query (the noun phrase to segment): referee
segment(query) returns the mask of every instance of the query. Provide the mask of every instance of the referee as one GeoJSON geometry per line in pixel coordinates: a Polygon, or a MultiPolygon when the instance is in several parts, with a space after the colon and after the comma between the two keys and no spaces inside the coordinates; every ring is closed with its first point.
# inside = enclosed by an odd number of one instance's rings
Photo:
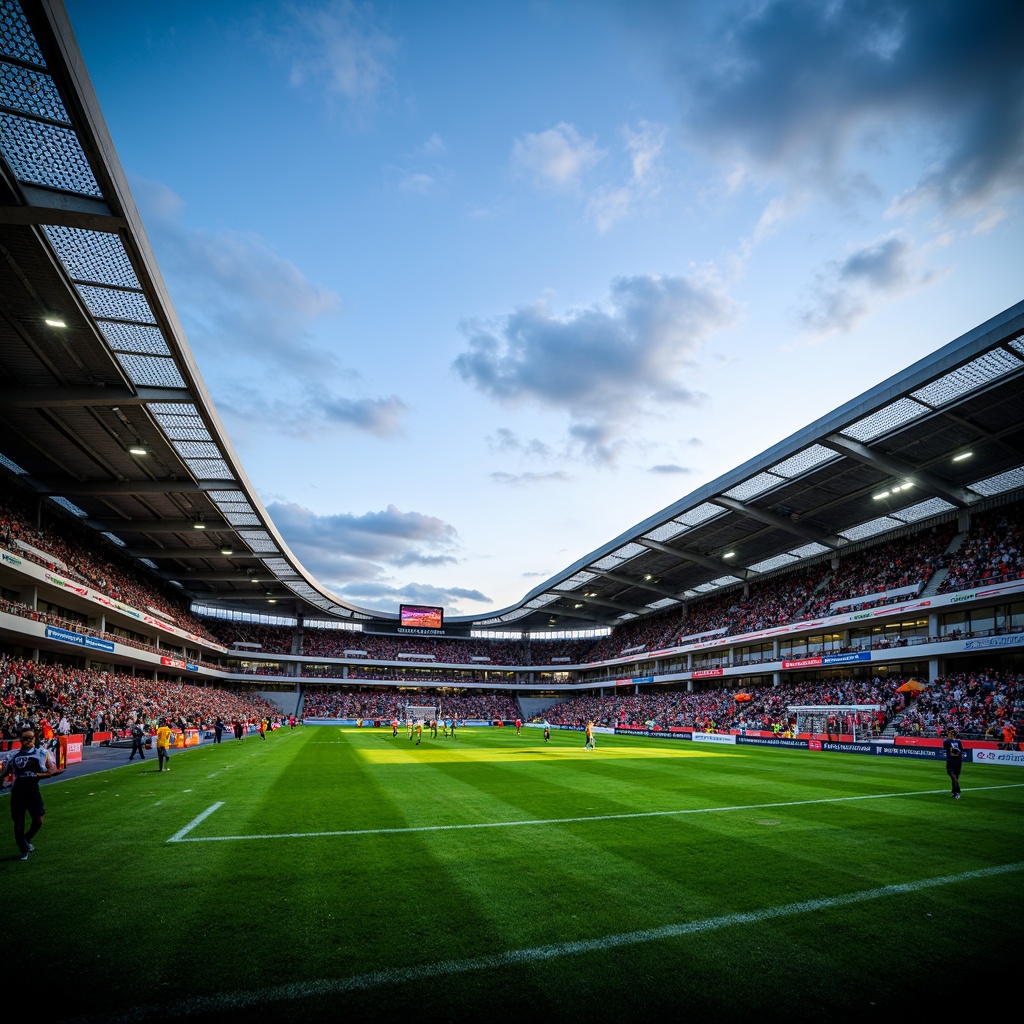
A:
{"type": "Polygon", "coordinates": [[[11,795],[11,814],[14,825],[14,835],[23,861],[27,860],[34,847],[31,841],[41,828],[45,811],[39,787],[39,780],[60,774],[45,748],[36,745],[35,730],[26,725],[20,732],[20,748],[0,755],[0,781],[11,770],[15,776],[11,795]],[[30,828],[25,831],[25,816],[27,812],[31,822],[30,828]]]}
{"type": "Polygon", "coordinates": [[[961,740],[957,738],[954,728],[949,728],[943,744],[946,760],[946,771],[950,778],[952,790],[951,796],[955,799],[960,799],[961,793],[959,778],[963,760],[964,747],[961,740]]]}

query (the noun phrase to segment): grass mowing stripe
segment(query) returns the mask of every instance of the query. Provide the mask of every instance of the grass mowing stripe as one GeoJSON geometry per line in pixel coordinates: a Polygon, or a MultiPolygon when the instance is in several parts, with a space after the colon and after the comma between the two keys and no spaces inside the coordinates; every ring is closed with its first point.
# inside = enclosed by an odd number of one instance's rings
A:
{"type": "MultiPolygon", "coordinates": [[[[521,826],[567,824],[610,820],[676,816],[776,808],[942,794],[948,794],[949,790],[944,788],[924,791],[901,792],[754,804],[611,814],[543,819],[528,819],[497,822],[322,831],[269,834],[193,837],[186,834],[224,804],[219,803],[210,808],[170,838],[166,842],[217,842],[396,834],[515,827],[521,826]]],[[[972,787],[971,792],[1017,788],[1023,787],[1024,783],[972,787]]]]}
{"type": "MultiPolygon", "coordinates": [[[[1024,871],[1024,861],[980,869],[768,908],[590,939],[515,950],[461,960],[450,960],[403,968],[367,972],[345,978],[290,983],[272,987],[174,1001],[175,1015],[185,1017],[241,1010],[274,1002],[288,1002],[304,998],[342,995],[349,992],[392,986],[470,972],[531,964],[552,959],[659,941],[816,912],[968,881],[1024,871]]],[[[133,1024],[150,1020],[153,1007],[147,1006],[116,1014],[91,1015],[75,1018],[72,1024],[133,1024]]]]}
{"type": "Polygon", "coordinates": [[[223,805],[223,800],[214,804],[196,817],[188,824],[167,840],[167,842],[181,842],[190,831],[201,823],[223,805]]]}

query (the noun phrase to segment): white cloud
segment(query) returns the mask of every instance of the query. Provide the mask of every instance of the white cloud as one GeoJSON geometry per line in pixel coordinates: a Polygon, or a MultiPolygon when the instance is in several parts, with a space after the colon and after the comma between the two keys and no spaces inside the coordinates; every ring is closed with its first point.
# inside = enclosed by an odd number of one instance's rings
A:
{"type": "Polygon", "coordinates": [[[570,482],[573,478],[563,471],[511,473],[507,472],[497,471],[489,474],[490,479],[496,483],[514,487],[555,482],[560,483],[570,482]]]}
{"type": "Polygon", "coordinates": [[[623,427],[650,402],[694,405],[700,397],[684,376],[699,345],[708,334],[730,322],[734,305],[718,287],[681,277],[657,277],[652,275],[617,279],[605,308],[592,307],[557,316],[544,301],[523,307],[490,325],[476,320],[462,325],[469,344],[453,365],[458,374],[477,389],[505,404],[534,403],[569,412],[571,435],[587,456],[604,463],[614,460],[623,427]]]}
{"type": "Polygon", "coordinates": [[[1018,43],[1024,35],[1024,5],[998,0],[922,4],[913,0],[824,3],[812,0],[742,0],[713,9],[718,23],[680,27],[682,15],[675,5],[648,5],[644,23],[655,36],[683,99],[684,125],[693,144],[713,154],[806,187],[873,189],[863,173],[865,154],[913,137],[916,164],[900,201],[904,207],[925,201],[944,209],[971,213],[1010,194],[1020,196],[1024,179],[1024,67],[1018,43]]]}
{"type": "Polygon", "coordinates": [[[512,164],[517,171],[529,177],[538,185],[563,189],[578,185],[583,174],[603,158],[605,154],[599,149],[594,139],[583,139],[572,125],[562,122],[555,127],[538,133],[527,133],[514,141],[512,155],[512,164]]]}
{"type": "Polygon", "coordinates": [[[830,262],[819,270],[817,290],[811,303],[800,315],[805,327],[818,337],[829,333],[849,331],[880,302],[933,282],[938,275],[923,266],[918,254],[910,240],[894,232],[848,253],[843,259],[830,262]]]}
{"type": "Polygon", "coordinates": [[[335,0],[325,6],[289,5],[284,8],[287,19],[273,38],[274,49],[290,63],[290,81],[293,86],[313,85],[358,107],[373,106],[392,77],[391,64],[397,51],[397,42],[377,19],[375,8],[370,4],[359,4],[346,0],[335,0]]]}
{"type": "Polygon", "coordinates": [[[347,392],[360,375],[344,366],[337,353],[314,343],[313,333],[323,322],[340,314],[341,300],[335,292],[310,282],[296,265],[276,254],[261,237],[253,233],[188,229],[184,222],[184,202],[163,184],[136,180],[133,186],[188,339],[210,381],[210,387],[223,411],[246,423],[275,422],[294,436],[342,426],[389,438],[398,434],[407,406],[396,396],[351,395],[347,392]]]}
{"type": "Polygon", "coordinates": [[[667,133],[665,127],[642,120],[635,130],[627,126],[622,130],[625,150],[629,160],[630,174],[626,184],[602,186],[595,191],[588,200],[586,215],[602,235],[633,212],[638,203],[657,192],[659,163],[667,133]]]}

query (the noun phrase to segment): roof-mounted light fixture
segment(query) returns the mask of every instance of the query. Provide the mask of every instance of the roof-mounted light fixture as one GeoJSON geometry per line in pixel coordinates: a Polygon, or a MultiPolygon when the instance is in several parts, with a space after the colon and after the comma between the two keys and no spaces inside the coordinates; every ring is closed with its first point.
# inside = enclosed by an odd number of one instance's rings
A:
{"type": "Polygon", "coordinates": [[[67,324],[63,317],[56,313],[48,312],[44,314],[44,322],[49,326],[62,329],[66,328],[67,324]]]}
{"type": "Polygon", "coordinates": [[[973,451],[965,451],[967,452],[962,452],[954,456],[952,460],[954,462],[959,462],[969,458],[973,456],[973,451]]]}

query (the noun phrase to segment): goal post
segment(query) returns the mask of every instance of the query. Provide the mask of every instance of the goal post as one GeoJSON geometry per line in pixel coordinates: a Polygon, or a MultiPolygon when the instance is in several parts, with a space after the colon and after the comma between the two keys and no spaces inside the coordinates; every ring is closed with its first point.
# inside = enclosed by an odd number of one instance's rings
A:
{"type": "Polygon", "coordinates": [[[833,705],[792,705],[787,707],[787,711],[791,717],[796,717],[796,733],[827,734],[828,729],[827,725],[829,716],[835,716],[839,732],[853,735],[854,742],[864,742],[872,737],[871,716],[881,708],[879,704],[866,704],[850,705],[837,704],[833,705]]]}
{"type": "Polygon", "coordinates": [[[425,705],[407,704],[405,708],[406,723],[407,725],[419,722],[426,724],[432,720],[439,721],[441,717],[441,708],[439,704],[429,705],[425,705]]]}

